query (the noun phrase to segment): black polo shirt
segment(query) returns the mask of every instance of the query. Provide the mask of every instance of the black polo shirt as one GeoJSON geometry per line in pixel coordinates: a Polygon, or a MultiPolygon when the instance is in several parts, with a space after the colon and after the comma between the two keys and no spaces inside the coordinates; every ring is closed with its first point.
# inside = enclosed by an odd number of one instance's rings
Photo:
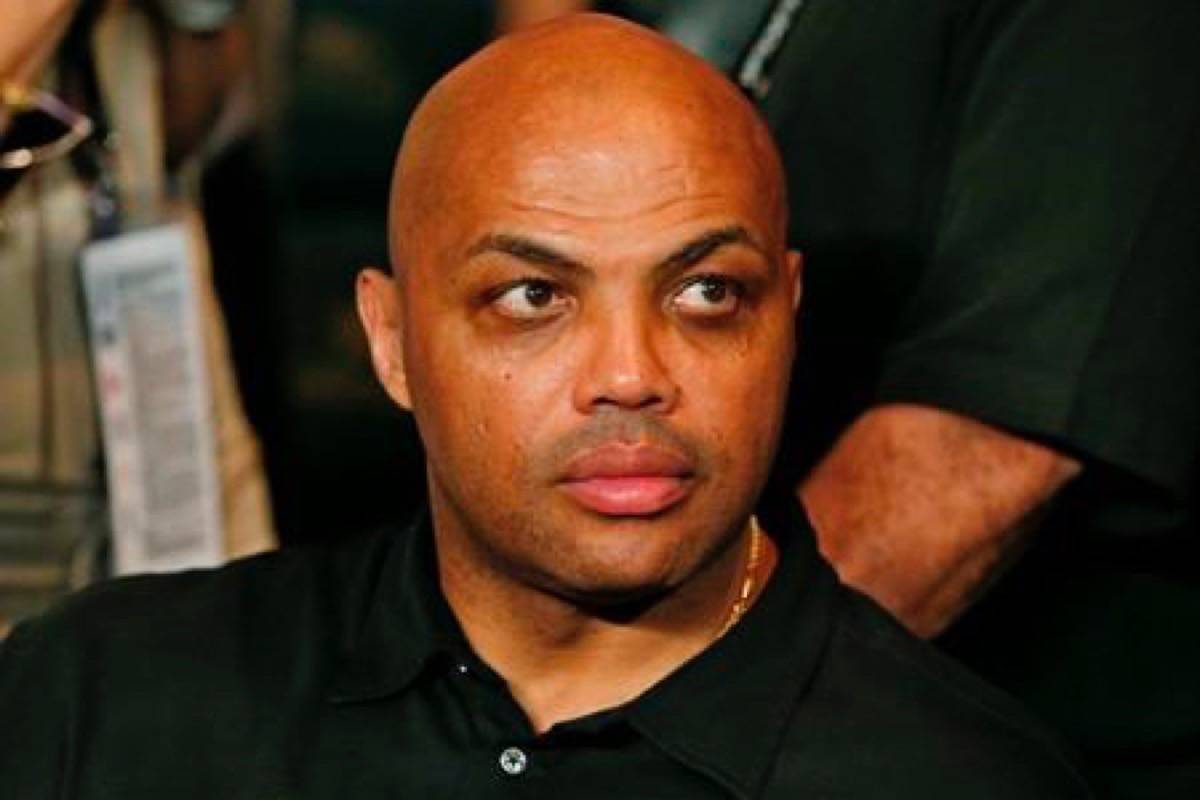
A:
{"type": "Polygon", "coordinates": [[[815,550],[810,530],[796,509],[762,517],[781,547],[781,562],[759,601],[730,633],[633,702],[535,734],[500,677],[471,652],[436,583],[431,531],[423,520],[404,532],[382,532],[331,548],[288,551],[246,560],[220,570],[131,579],[98,586],[16,630],[0,651],[0,780],[3,797],[135,800],[142,798],[537,798],[1084,797],[1088,793],[1054,741],[1005,699],[903,632],[870,602],[842,588],[815,550]]]}

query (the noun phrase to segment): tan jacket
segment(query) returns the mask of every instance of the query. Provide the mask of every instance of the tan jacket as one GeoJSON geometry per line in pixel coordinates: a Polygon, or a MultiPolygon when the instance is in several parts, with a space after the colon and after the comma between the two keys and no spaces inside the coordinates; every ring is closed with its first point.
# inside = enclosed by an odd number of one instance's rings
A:
{"type": "MultiPolygon", "coordinates": [[[[99,492],[98,453],[100,443],[77,261],[89,226],[83,187],[65,158],[31,170],[0,207],[0,514],[4,514],[4,487],[47,487],[66,492],[99,492]]],[[[117,6],[101,17],[94,31],[97,71],[112,127],[117,134],[116,170],[126,228],[182,220],[192,233],[203,334],[215,422],[215,447],[221,486],[226,549],[231,557],[270,548],[275,540],[257,441],[245,418],[233,378],[223,322],[212,286],[209,255],[193,191],[177,188],[197,185],[185,175],[168,191],[155,34],[141,13],[117,6]]],[[[0,591],[4,580],[4,543],[0,541],[0,591]]]]}

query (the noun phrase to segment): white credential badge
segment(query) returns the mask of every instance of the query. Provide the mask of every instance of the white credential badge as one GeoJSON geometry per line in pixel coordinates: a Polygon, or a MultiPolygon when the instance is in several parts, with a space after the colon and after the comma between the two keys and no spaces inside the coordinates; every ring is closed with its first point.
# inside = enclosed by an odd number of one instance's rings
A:
{"type": "Polygon", "coordinates": [[[171,570],[219,564],[223,553],[219,490],[215,463],[211,396],[207,378],[188,235],[182,225],[166,225],[95,242],[84,249],[82,265],[101,418],[113,530],[114,566],[117,574],[171,570]]]}

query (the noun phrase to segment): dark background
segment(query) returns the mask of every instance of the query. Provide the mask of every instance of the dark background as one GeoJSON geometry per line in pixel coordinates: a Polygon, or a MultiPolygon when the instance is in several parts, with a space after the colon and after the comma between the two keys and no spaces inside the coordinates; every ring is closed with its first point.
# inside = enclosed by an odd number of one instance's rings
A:
{"type": "Polygon", "coordinates": [[[237,372],[248,414],[262,441],[280,535],[284,545],[334,538],[407,515],[425,496],[422,456],[411,419],[392,404],[374,379],[353,302],[354,276],[364,265],[387,265],[386,219],[391,163],[406,121],[422,94],[446,71],[487,42],[493,28],[493,11],[488,0],[444,0],[420,2],[373,2],[369,0],[307,0],[297,3],[282,117],[256,141],[240,143],[210,167],[204,186],[219,294],[226,312],[237,372]]]}

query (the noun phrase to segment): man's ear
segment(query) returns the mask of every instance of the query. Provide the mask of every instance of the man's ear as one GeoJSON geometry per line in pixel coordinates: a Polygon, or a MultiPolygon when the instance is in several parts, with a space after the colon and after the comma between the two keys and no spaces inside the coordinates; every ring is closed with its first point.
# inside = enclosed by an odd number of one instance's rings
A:
{"type": "Polygon", "coordinates": [[[402,342],[402,306],[395,280],[379,269],[367,268],[359,273],[356,283],[357,309],[366,334],[375,372],[390,397],[403,408],[411,410],[411,401],[404,362],[402,342]]]}
{"type": "Polygon", "coordinates": [[[803,269],[804,261],[802,253],[798,251],[790,250],[786,254],[786,262],[789,279],[792,283],[793,296],[792,300],[793,310],[798,310],[803,292],[803,269]]]}

